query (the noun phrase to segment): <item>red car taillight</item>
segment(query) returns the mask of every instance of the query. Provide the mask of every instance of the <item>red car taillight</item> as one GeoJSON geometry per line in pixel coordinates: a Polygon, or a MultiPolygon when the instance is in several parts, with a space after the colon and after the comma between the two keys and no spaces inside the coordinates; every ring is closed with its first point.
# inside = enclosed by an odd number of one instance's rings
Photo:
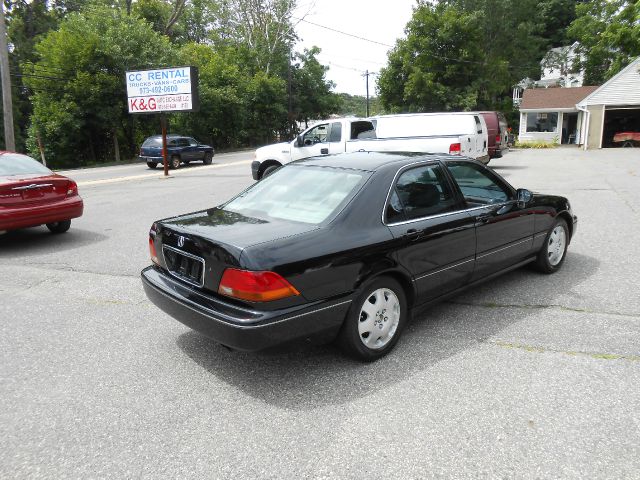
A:
{"type": "Polygon", "coordinates": [[[453,143],[452,145],[451,143],[449,150],[449,154],[456,155],[460,155],[461,151],[461,144],[459,143],[453,143]]]}
{"type": "Polygon", "coordinates": [[[496,143],[501,143],[501,136],[502,135],[498,134],[495,139],[496,143]]]}
{"type": "Polygon", "coordinates": [[[78,188],[76,182],[72,180],[69,180],[69,182],[67,192],[67,196],[73,196],[78,194],[78,188]]]}
{"type": "Polygon", "coordinates": [[[293,296],[301,295],[289,282],[275,272],[267,271],[251,271],[228,268],[224,272],[218,288],[218,293],[227,296],[249,301],[260,302],[271,301],[293,296]]]}
{"type": "Polygon", "coordinates": [[[151,227],[149,233],[149,248],[151,260],[155,264],[159,265],[159,263],[155,246],[155,237],[157,233],[157,227],[155,223],[151,227]]]}
{"type": "Polygon", "coordinates": [[[154,239],[150,236],[149,239],[149,246],[151,261],[156,264],[159,264],[155,247],[154,239]]]}

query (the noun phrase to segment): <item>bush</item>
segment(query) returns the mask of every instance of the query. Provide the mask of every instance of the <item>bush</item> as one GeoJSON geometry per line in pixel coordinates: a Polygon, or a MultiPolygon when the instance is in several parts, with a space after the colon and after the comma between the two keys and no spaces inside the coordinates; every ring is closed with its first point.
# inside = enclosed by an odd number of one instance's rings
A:
{"type": "Polygon", "coordinates": [[[546,142],[542,141],[534,142],[522,142],[518,141],[514,143],[514,148],[529,149],[543,149],[556,148],[559,144],[552,142],[546,142]]]}

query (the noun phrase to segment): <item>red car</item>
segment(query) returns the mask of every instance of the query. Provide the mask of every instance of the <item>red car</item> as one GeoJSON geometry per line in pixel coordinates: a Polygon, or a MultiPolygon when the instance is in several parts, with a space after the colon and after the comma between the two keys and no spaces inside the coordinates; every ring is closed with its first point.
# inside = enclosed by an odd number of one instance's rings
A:
{"type": "Polygon", "coordinates": [[[45,224],[52,233],[65,233],[70,227],[71,219],[79,217],[83,214],[83,201],[78,192],[77,184],[71,179],[54,173],[32,158],[25,155],[11,152],[0,152],[0,232],[41,225],[45,224]]]}

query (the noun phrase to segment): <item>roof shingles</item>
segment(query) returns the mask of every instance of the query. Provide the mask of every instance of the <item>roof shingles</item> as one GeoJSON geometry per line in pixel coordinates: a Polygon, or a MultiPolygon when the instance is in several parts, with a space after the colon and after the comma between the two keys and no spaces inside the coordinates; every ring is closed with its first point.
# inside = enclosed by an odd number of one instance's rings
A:
{"type": "Polygon", "coordinates": [[[562,88],[528,89],[524,90],[520,110],[541,109],[561,109],[576,108],[576,104],[600,87],[596,86],[582,86],[584,87],[562,88]]]}

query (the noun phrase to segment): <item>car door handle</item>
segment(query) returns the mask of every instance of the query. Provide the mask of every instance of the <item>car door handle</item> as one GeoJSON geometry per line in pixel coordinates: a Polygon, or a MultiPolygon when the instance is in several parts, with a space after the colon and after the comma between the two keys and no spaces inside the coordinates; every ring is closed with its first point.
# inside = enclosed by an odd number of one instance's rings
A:
{"type": "Polygon", "coordinates": [[[489,214],[484,214],[486,215],[481,215],[476,218],[476,222],[479,224],[485,224],[490,222],[493,217],[493,216],[489,214]]]}
{"type": "Polygon", "coordinates": [[[327,148],[321,148],[321,154],[327,154],[329,153],[329,149],[327,148]]]}
{"type": "Polygon", "coordinates": [[[416,240],[420,237],[420,233],[418,230],[414,229],[410,229],[406,231],[406,232],[403,236],[404,239],[412,241],[416,240]]]}

